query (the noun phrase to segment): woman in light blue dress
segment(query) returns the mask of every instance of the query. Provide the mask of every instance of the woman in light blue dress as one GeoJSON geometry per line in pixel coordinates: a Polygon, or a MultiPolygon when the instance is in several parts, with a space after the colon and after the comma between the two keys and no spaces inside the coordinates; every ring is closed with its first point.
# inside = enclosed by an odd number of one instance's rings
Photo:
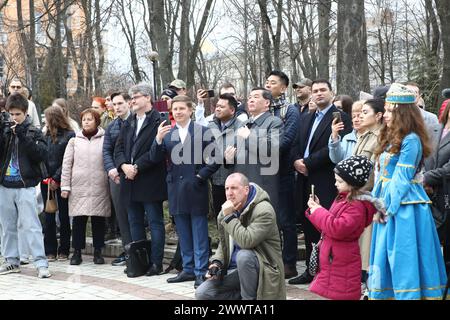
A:
{"type": "Polygon", "coordinates": [[[439,241],[430,207],[430,201],[422,185],[422,178],[419,173],[424,159],[431,151],[426,131],[420,110],[416,107],[414,93],[401,85],[393,84],[386,98],[385,126],[380,135],[380,146],[376,152],[378,172],[377,179],[372,195],[383,200],[386,209],[386,213],[378,213],[375,218],[371,248],[369,278],[369,299],[377,300],[382,299],[410,300],[427,299],[441,299],[447,280],[444,262],[439,241]]]}

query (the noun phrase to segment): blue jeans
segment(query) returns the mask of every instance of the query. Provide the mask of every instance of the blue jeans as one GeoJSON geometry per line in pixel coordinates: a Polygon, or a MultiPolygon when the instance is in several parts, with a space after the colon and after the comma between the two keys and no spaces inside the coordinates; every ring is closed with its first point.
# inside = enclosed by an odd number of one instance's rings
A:
{"type": "Polygon", "coordinates": [[[136,241],[146,239],[144,223],[144,214],[146,214],[150,229],[151,237],[151,262],[157,266],[162,266],[163,262],[163,258],[165,241],[165,234],[163,212],[163,202],[139,202],[131,201],[127,208],[128,214],[128,218],[132,241],[136,241]]]}
{"type": "Polygon", "coordinates": [[[45,254],[41,223],[38,217],[37,209],[36,192],[35,187],[14,189],[10,188],[6,188],[0,185],[0,223],[2,227],[1,244],[2,242],[2,254],[9,263],[16,265],[20,264],[18,234],[25,241],[34,259],[34,264],[36,268],[43,267],[48,267],[47,259],[45,254]],[[22,226],[18,231],[18,225],[22,226]]]}
{"type": "Polygon", "coordinates": [[[294,174],[288,174],[280,177],[279,202],[277,213],[277,222],[282,238],[282,254],[284,265],[290,265],[295,267],[297,259],[297,245],[296,220],[296,214],[294,196],[295,182],[295,178],[294,174]]]}
{"type": "Polygon", "coordinates": [[[195,274],[197,276],[201,276],[205,275],[208,267],[209,251],[208,228],[208,224],[207,215],[199,215],[179,214],[174,216],[176,228],[179,239],[180,246],[183,263],[183,271],[190,274],[195,274]]]}

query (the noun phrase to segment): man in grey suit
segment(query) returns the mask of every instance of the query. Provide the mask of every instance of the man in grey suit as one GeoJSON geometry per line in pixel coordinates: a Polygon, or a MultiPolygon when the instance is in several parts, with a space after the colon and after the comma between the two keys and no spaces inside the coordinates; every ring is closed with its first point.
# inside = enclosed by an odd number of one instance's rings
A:
{"type": "Polygon", "coordinates": [[[248,177],[250,181],[259,185],[269,194],[270,200],[275,210],[277,210],[278,204],[279,174],[279,151],[283,133],[283,123],[281,119],[271,115],[269,109],[272,97],[270,92],[263,88],[255,88],[250,93],[247,104],[250,115],[250,119],[244,122],[242,127],[238,129],[237,133],[236,156],[234,170],[232,171],[241,173],[248,177]]]}
{"type": "Polygon", "coordinates": [[[422,114],[429,137],[433,147],[435,147],[437,142],[440,138],[439,134],[440,128],[439,122],[437,116],[434,114],[425,110],[423,103],[423,99],[421,97],[420,89],[418,84],[413,82],[407,82],[405,87],[407,87],[415,92],[416,100],[416,105],[420,110],[422,114]]]}

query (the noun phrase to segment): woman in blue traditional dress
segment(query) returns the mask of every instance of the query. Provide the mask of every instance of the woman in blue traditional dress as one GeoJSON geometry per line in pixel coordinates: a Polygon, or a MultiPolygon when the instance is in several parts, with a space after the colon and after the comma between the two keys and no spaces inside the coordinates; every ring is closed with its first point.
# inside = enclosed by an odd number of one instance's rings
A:
{"type": "Polygon", "coordinates": [[[444,291],[447,279],[441,248],[430,207],[430,200],[423,188],[420,173],[424,158],[432,152],[421,113],[415,103],[414,93],[404,86],[393,83],[387,95],[384,118],[386,124],[380,135],[380,145],[376,152],[378,173],[373,195],[383,200],[387,212],[376,214],[371,247],[369,278],[369,299],[394,299],[398,300],[441,299],[444,291]]]}

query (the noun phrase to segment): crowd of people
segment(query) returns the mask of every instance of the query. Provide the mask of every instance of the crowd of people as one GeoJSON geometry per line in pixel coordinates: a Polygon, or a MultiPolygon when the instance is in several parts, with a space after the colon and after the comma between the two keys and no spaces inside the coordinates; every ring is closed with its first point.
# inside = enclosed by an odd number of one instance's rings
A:
{"type": "Polygon", "coordinates": [[[157,97],[149,84],[141,83],[122,91],[111,91],[106,98],[93,96],[91,106],[81,113],[81,126],[70,117],[67,101],[59,97],[44,111],[43,126],[19,79],[11,80],[7,99],[0,100],[2,110],[0,126],[0,215],[1,254],[6,260],[0,267],[0,275],[19,272],[22,256],[32,256],[39,278],[50,278],[49,262],[69,260],[70,265],[80,265],[86,242],[87,221],[91,221],[95,264],[105,264],[102,254],[108,230],[119,230],[124,252],[112,262],[113,266],[126,266],[125,248],[128,244],[145,239],[147,227],[151,238],[151,256],[147,276],[162,275],[165,240],[164,201],[168,201],[168,212],[176,228],[182,261],[181,271],[166,281],[170,283],[193,281],[197,299],[286,299],[286,285],[309,284],[312,292],[329,299],[441,299],[446,287],[450,256],[449,250],[450,222],[435,225],[432,208],[446,212],[448,205],[448,180],[450,164],[450,103],[443,105],[440,117],[426,111],[418,84],[408,83],[376,88],[370,99],[354,101],[347,95],[335,96],[332,86],[327,79],[302,79],[292,85],[297,99],[293,104],[286,99],[291,81],[283,71],[275,70],[268,75],[265,86],[252,89],[246,102],[239,99],[232,83],[223,84],[217,97],[202,88],[197,91],[195,104],[184,81],[176,78],[157,97]],[[44,227],[38,218],[36,192],[39,185],[44,203],[54,193],[58,204],[58,215],[44,207],[44,227]],[[210,256],[208,217],[210,203],[216,219],[219,243],[214,255],[210,256]],[[304,237],[306,249],[306,269],[300,276],[297,270],[299,236],[304,237]],[[204,112],[207,105],[212,105],[210,116],[204,112]],[[168,110],[156,110],[162,101],[168,110]]]}

